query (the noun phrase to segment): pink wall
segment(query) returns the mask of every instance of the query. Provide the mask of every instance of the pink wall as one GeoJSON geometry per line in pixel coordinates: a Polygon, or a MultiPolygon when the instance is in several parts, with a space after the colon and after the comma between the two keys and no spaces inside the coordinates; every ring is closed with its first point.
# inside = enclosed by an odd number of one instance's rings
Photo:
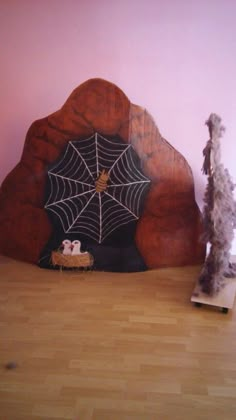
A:
{"type": "Polygon", "coordinates": [[[0,108],[0,182],[19,160],[27,129],[33,120],[43,117],[59,108],[74,88],[90,77],[101,77],[113,82],[123,89],[132,102],[146,107],[153,116],[161,132],[187,159],[192,168],[195,180],[197,198],[200,204],[205,186],[205,177],[201,175],[202,150],[209,135],[204,123],[211,112],[220,113],[227,128],[222,144],[223,160],[236,182],[236,168],[234,164],[236,148],[236,23],[236,0],[118,0],[10,0],[0,3],[0,17],[1,61],[0,71],[1,83],[0,108]]]}

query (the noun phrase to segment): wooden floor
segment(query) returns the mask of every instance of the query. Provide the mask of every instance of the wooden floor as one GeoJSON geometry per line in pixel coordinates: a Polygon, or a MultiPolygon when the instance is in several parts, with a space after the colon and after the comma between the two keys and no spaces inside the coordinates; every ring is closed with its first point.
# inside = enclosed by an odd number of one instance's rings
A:
{"type": "Polygon", "coordinates": [[[211,307],[196,308],[189,301],[200,267],[190,267],[158,270],[127,275],[90,272],[53,272],[0,257],[0,420],[52,419],[93,420],[200,420],[204,419],[225,420],[236,419],[236,309],[226,315],[211,307]],[[17,364],[17,369],[6,369],[5,365],[11,361],[17,364]]]}

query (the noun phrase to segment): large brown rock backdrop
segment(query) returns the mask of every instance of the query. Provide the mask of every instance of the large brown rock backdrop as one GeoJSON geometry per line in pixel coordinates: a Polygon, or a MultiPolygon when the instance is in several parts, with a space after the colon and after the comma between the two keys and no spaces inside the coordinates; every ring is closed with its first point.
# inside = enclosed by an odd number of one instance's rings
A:
{"type": "Polygon", "coordinates": [[[205,249],[198,239],[201,233],[201,216],[194,197],[194,186],[191,170],[183,156],[162,138],[152,118],[143,108],[132,104],[121,90],[113,84],[101,79],[91,79],[76,88],[60,110],[32,124],[27,134],[21,160],[4,181],[0,190],[0,253],[14,258],[36,263],[40,253],[51,233],[51,227],[44,207],[44,192],[47,166],[58,158],[67,143],[72,139],[89,136],[96,132],[106,135],[120,135],[125,142],[130,142],[141,159],[143,171],[152,182],[145,204],[144,212],[139,221],[136,233],[136,244],[149,268],[191,264],[202,262],[205,255],[205,249]]]}

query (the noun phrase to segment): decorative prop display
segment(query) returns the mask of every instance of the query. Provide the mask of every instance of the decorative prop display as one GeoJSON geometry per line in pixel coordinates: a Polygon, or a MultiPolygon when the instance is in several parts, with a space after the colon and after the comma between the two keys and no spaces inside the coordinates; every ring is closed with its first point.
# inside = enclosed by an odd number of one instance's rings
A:
{"type": "Polygon", "coordinates": [[[204,159],[202,170],[204,174],[208,176],[208,182],[204,198],[204,203],[203,216],[205,229],[204,240],[209,244],[210,248],[201,272],[199,280],[191,300],[199,304],[204,303],[216,306],[221,306],[226,313],[233,305],[236,283],[228,280],[236,276],[236,264],[230,261],[230,251],[236,225],[236,205],[233,194],[234,189],[234,185],[227,169],[225,169],[221,162],[220,141],[225,129],[221,123],[221,118],[215,114],[211,114],[209,118],[206,122],[209,130],[210,137],[203,151],[204,159]]]}
{"type": "MultiPolygon", "coordinates": [[[[87,81],[76,88],[58,111],[32,124],[27,134],[21,159],[19,163],[5,179],[0,189],[0,253],[21,260],[37,263],[40,256],[58,250],[64,239],[81,241],[81,252],[90,252],[94,257],[94,263],[99,270],[135,271],[151,268],[188,265],[203,263],[205,256],[205,245],[199,241],[202,231],[201,215],[195,200],[193,178],[191,169],[183,156],[162,137],[154,121],[146,109],[131,103],[122,90],[108,81],[96,78],[87,81]],[[60,174],[61,167],[55,164],[60,162],[66,149],[68,157],[73,154],[73,162],[60,174]],[[47,209],[45,209],[45,189],[53,185],[52,195],[47,195],[47,209]],[[87,161],[83,164],[85,150],[91,154],[91,162],[87,161]],[[57,240],[51,242],[52,234],[58,232],[57,240]],[[55,174],[48,175],[48,170],[54,167],[55,174]],[[83,144],[76,143],[74,149],[71,143],[83,140],[83,144]],[[80,176],[78,177],[76,164],[80,165],[80,176]],[[137,172],[135,153],[139,160],[137,172]],[[69,189],[75,198],[69,197],[69,189]],[[140,200],[144,201],[140,208],[140,200]]],[[[42,259],[41,266],[47,267],[46,259],[42,259]]]]}

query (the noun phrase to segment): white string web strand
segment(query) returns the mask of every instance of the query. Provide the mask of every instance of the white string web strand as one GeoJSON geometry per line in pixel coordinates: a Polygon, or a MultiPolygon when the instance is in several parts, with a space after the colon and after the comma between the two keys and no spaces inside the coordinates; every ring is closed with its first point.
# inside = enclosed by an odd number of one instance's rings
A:
{"type": "Polygon", "coordinates": [[[98,155],[98,136],[96,132],[95,134],[95,142],[96,158],[96,170],[97,174],[96,172],[97,178],[99,175],[99,170],[98,155]]]}
{"type": "Polygon", "coordinates": [[[102,207],[101,194],[100,192],[98,193],[99,199],[99,217],[100,221],[99,232],[99,241],[97,242],[101,243],[102,241],[102,230],[103,222],[102,211],[102,207]]]}
{"type": "Polygon", "coordinates": [[[62,159],[48,171],[50,183],[50,193],[45,208],[56,216],[65,233],[76,233],[84,235],[99,243],[101,243],[116,230],[121,226],[136,220],[141,216],[142,204],[148,188],[150,181],[141,171],[139,167],[139,160],[132,146],[115,139],[107,139],[97,133],[87,139],[70,142],[62,159]],[[110,175],[105,192],[97,192],[94,185],[103,169],[110,175]]]}

